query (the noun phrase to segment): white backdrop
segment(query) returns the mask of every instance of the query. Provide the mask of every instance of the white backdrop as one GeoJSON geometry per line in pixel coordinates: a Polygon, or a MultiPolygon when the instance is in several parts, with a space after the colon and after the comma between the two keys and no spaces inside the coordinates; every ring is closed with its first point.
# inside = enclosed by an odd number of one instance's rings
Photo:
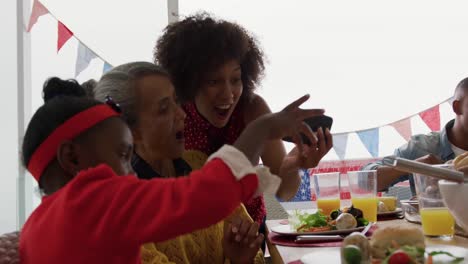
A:
{"type": "MultiPolygon", "coordinates": [[[[339,132],[374,127],[395,121],[434,105],[448,98],[457,82],[467,75],[466,61],[468,57],[465,48],[468,44],[468,38],[465,33],[468,26],[464,11],[468,6],[465,1],[452,1],[448,2],[416,0],[411,2],[400,0],[383,2],[366,0],[347,1],[343,0],[331,1],[247,1],[181,0],[179,4],[181,17],[201,10],[205,10],[225,19],[236,21],[243,25],[258,37],[268,58],[266,77],[260,90],[274,110],[279,110],[288,102],[305,93],[313,95],[308,107],[324,107],[335,119],[334,131],[339,132]]],[[[142,59],[151,60],[153,47],[161,28],[167,19],[158,16],[164,15],[158,5],[167,2],[159,0],[137,1],[125,4],[118,1],[99,1],[85,0],[72,3],[56,0],[43,0],[44,4],[71,28],[78,37],[110,62],[116,64],[142,59]]]]}
{"type": "MultiPolygon", "coordinates": [[[[181,0],[179,4],[181,17],[204,10],[218,17],[237,22],[256,35],[264,49],[267,59],[266,77],[258,91],[276,112],[292,100],[308,92],[313,96],[306,106],[325,108],[328,114],[334,117],[333,132],[353,131],[384,125],[412,115],[437,104],[450,97],[457,82],[468,75],[466,67],[468,39],[465,33],[468,27],[468,21],[463,17],[468,3],[461,1],[446,2],[417,0],[409,2],[401,0],[388,2],[365,0],[347,1],[343,0],[329,1],[245,1],[181,0]]],[[[44,4],[75,33],[78,38],[106,60],[115,65],[133,60],[152,60],[152,53],[155,42],[167,20],[166,0],[139,0],[131,4],[106,0],[97,2],[88,0],[71,3],[58,0],[42,0],[44,4]]],[[[57,74],[66,77],[72,77],[77,46],[76,40],[66,44],[57,57],[55,53],[56,26],[53,18],[41,18],[33,35],[33,57],[39,72],[33,74],[33,81],[37,88],[48,75],[57,74]],[[40,66],[45,60],[50,62],[47,67],[40,66]]],[[[404,142],[394,129],[384,129],[379,154],[385,155],[404,142]]],[[[370,157],[358,138],[351,135],[346,158],[370,157]]],[[[100,75],[102,65],[96,62],[94,67],[78,77],[82,81],[100,75]]],[[[427,126],[420,120],[413,120],[414,132],[429,132],[427,126]]],[[[332,150],[326,159],[337,159],[336,154],[332,150]]],[[[450,111],[442,119],[443,123],[451,117],[450,111]]],[[[40,97],[33,97],[37,105],[41,104],[40,97]]]]}

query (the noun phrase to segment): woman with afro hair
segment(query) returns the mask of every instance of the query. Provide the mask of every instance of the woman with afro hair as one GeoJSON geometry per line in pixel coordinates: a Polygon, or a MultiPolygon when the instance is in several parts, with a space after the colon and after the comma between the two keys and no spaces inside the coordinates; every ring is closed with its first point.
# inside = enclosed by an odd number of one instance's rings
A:
{"type": "MultiPolygon", "coordinates": [[[[255,37],[238,24],[215,18],[206,13],[202,13],[187,17],[181,21],[169,25],[158,40],[154,52],[154,60],[168,71],[173,81],[178,96],[187,115],[185,119],[185,149],[184,158],[195,168],[200,167],[209,155],[225,144],[232,144],[239,136],[247,124],[271,111],[265,100],[254,92],[265,72],[264,55],[255,37]]],[[[298,169],[315,167],[332,146],[332,139],[329,131],[319,129],[316,135],[309,131],[305,131],[312,143],[311,147],[304,145],[302,152],[295,148],[287,155],[281,140],[272,140],[266,143],[260,156],[264,165],[282,178],[282,183],[277,194],[279,198],[286,200],[291,199],[296,193],[301,181],[298,169]]],[[[264,225],[266,212],[263,197],[257,197],[245,204],[249,213],[255,221],[264,225]]]]}

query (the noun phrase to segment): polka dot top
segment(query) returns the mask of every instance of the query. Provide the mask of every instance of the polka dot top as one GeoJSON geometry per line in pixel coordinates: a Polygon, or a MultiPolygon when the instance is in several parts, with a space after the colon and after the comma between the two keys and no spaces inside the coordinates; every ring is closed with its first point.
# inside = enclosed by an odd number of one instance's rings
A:
{"type": "MultiPolygon", "coordinates": [[[[184,136],[185,136],[185,149],[188,151],[200,151],[208,155],[212,154],[225,144],[233,144],[237,139],[243,130],[245,126],[242,109],[239,103],[235,108],[227,125],[222,128],[215,127],[211,124],[203,117],[199,113],[194,103],[188,103],[183,105],[183,108],[186,113],[184,136]]],[[[260,196],[252,199],[247,203],[245,205],[251,217],[260,224],[263,222],[266,212],[263,196],[260,196]]]]}

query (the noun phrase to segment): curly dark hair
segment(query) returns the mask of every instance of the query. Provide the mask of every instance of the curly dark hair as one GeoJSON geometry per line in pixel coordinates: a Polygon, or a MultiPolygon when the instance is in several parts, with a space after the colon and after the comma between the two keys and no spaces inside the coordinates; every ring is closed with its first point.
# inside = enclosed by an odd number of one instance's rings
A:
{"type": "Polygon", "coordinates": [[[241,100],[249,99],[263,76],[264,70],[264,55],[255,37],[238,24],[214,18],[206,13],[200,13],[187,17],[181,21],[168,25],[159,39],[154,50],[154,60],[169,72],[173,81],[179,99],[183,102],[192,101],[200,88],[204,75],[214,70],[230,60],[236,60],[240,62],[242,74],[243,92],[241,100]]]}

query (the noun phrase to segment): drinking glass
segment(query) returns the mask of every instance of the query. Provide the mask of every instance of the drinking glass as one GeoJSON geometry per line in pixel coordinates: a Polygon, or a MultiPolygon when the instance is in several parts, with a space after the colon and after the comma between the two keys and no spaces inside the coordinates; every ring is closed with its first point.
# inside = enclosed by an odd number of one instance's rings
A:
{"type": "Polygon", "coordinates": [[[329,216],[332,211],[340,209],[340,189],[339,172],[332,172],[330,173],[323,173],[313,174],[311,180],[313,183],[313,187],[315,191],[317,199],[317,206],[325,215],[329,216]]]}
{"type": "MultiPolygon", "coordinates": [[[[432,237],[452,237],[454,233],[455,220],[444,203],[439,188],[438,183],[439,179],[425,175],[415,173],[414,175],[416,191],[418,196],[420,216],[424,235],[432,237]]],[[[434,165],[436,166],[450,168],[446,165],[434,165]]]]}
{"type": "Polygon", "coordinates": [[[377,170],[368,170],[366,171],[356,171],[347,173],[348,177],[349,188],[351,193],[351,200],[354,207],[360,209],[363,213],[363,217],[370,222],[377,222],[377,210],[378,206],[377,189],[377,170]]]}

